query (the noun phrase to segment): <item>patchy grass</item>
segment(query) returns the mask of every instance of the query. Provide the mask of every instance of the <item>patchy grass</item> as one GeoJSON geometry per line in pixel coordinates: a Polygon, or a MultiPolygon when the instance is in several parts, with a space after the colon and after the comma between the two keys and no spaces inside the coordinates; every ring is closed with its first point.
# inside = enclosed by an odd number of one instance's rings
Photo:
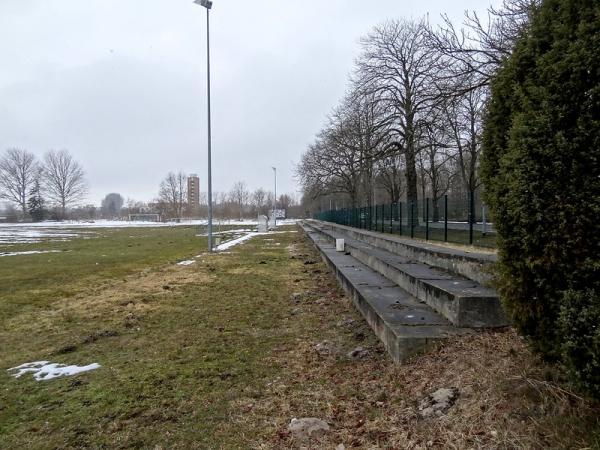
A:
{"type": "Polygon", "coordinates": [[[299,447],[332,448],[343,442],[347,448],[587,448],[600,446],[598,407],[566,390],[561,374],[537,360],[513,331],[483,332],[461,338],[401,366],[394,365],[305,239],[296,233],[257,237],[225,254],[201,256],[194,265],[182,267],[175,262],[197,255],[206,243],[191,228],[106,230],[96,239],[44,245],[72,250],[66,253],[0,259],[0,275],[12,281],[0,291],[0,367],[4,369],[38,359],[74,364],[100,363],[103,368],[74,377],[36,383],[29,376],[16,380],[0,370],[0,448],[169,448],[275,449],[299,447]],[[419,419],[416,405],[421,398],[441,387],[458,387],[460,398],[445,416],[428,420],[419,419]],[[293,416],[327,419],[333,431],[320,442],[296,443],[286,428],[293,416]],[[356,362],[345,355],[359,345],[369,350],[369,356],[356,362]],[[323,357],[315,351],[315,345],[327,339],[337,351],[323,357]]]}

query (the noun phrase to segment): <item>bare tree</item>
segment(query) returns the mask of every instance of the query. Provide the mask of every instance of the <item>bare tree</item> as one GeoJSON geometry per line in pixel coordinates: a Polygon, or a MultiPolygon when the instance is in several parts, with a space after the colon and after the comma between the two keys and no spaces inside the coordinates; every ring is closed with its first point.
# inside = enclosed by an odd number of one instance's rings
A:
{"type": "Polygon", "coordinates": [[[123,197],[117,193],[108,193],[102,201],[101,207],[103,216],[106,218],[111,219],[118,218],[120,215],[123,207],[124,201],[123,197]]]}
{"type": "Polygon", "coordinates": [[[250,195],[245,182],[240,181],[235,183],[231,191],[229,196],[232,203],[234,203],[237,207],[239,215],[240,222],[243,218],[244,207],[248,204],[250,195]]]}
{"type": "Polygon", "coordinates": [[[419,156],[419,168],[421,173],[423,194],[423,198],[427,198],[427,186],[432,202],[432,218],[435,223],[440,219],[439,203],[440,198],[448,192],[452,178],[452,168],[450,163],[454,155],[448,148],[440,145],[433,131],[429,131],[429,145],[423,150],[419,156]]]}
{"type": "Polygon", "coordinates": [[[378,184],[382,186],[388,194],[391,203],[398,203],[403,192],[403,185],[402,180],[404,169],[404,165],[401,156],[397,154],[391,154],[391,155],[384,157],[377,162],[376,168],[378,184]]]}
{"type": "Polygon", "coordinates": [[[470,90],[460,97],[450,99],[444,104],[445,120],[448,126],[452,143],[456,150],[456,158],[461,178],[467,191],[472,193],[479,187],[480,183],[478,175],[479,158],[481,151],[481,143],[483,128],[483,115],[485,110],[486,100],[485,93],[487,89],[484,87],[470,90]]]}
{"type": "Polygon", "coordinates": [[[337,147],[326,141],[326,137],[322,136],[303,154],[301,160],[296,169],[296,173],[306,192],[312,192],[313,196],[320,196],[333,193],[344,193],[350,196],[352,204],[356,203],[360,178],[361,166],[356,153],[347,147],[337,147]]]}
{"type": "Polygon", "coordinates": [[[66,149],[59,151],[50,151],[44,155],[43,177],[43,181],[47,198],[60,208],[61,216],[64,218],[66,214],[66,208],[79,202],[84,199],[87,194],[88,189],[84,171],[82,167],[71,155],[66,149]]]}
{"type": "Polygon", "coordinates": [[[317,196],[336,194],[348,194],[351,206],[357,206],[362,189],[366,196],[367,203],[371,204],[373,193],[373,167],[376,157],[388,140],[384,127],[380,125],[379,112],[376,102],[358,91],[350,93],[341,105],[333,111],[326,126],[318,135],[316,140],[303,155],[297,167],[296,173],[305,191],[317,196]]]}
{"type": "Polygon", "coordinates": [[[16,203],[21,209],[23,216],[27,215],[27,197],[39,174],[39,168],[34,155],[26,150],[15,148],[7,150],[0,160],[0,198],[16,203]]]}
{"type": "Polygon", "coordinates": [[[280,195],[277,203],[278,203],[277,207],[286,211],[289,210],[290,207],[294,206],[295,202],[294,197],[288,194],[284,194],[280,195]]]}
{"type": "Polygon", "coordinates": [[[263,214],[266,205],[267,193],[263,188],[259,188],[253,192],[251,201],[253,206],[258,214],[263,214]]]}
{"type": "Polygon", "coordinates": [[[420,122],[426,118],[429,109],[436,96],[435,77],[440,68],[440,55],[431,49],[428,42],[426,23],[395,19],[375,28],[367,37],[362,40],[363,52],[358,61],[358,73],[363,89],[373,94],[386,114],[385,121],[392,139],[388,146],[391,150],[404,154],[405,160],[405,175],[407,186],[407,200],[417,202],[417,182],[416,159],[422,147],[419,137],[420,122]]]}
{"type": "Polygon", "coordinates": [[[524,33],[530,22],[533,12],[541,5],[541,0],[503,0],[502,8],[489,8],[487,21],[483,21],[475,12],[466,12],[463,28],[457,28],[447,16],[443,16],[444,24],[436,30],[428,30],[430,44],[435,50],[440,52],[447,58],[448,62],[445,66],[445,80],[451,84],[456,79],[468,77],[470,84],[462,83],[456,87],[455,93],[460,94],[468,90],[487,86],[503,62],[512,52],[517,39],[524,33]]]}
{"type": "Polygon", "coordinates": [[[179,170],[178,174],[170,171],[160,184],[159,193],[159,199],[166,207],[166,211],[173,217],[180,219],[184,210],[187,194],[187,175],[179,170]]]}
{"type": "MultiPolygon", "coordinates": [[[[385,112],[377,101],[374,95],[369,93],[360,87],[360,83],[354,81],[352,89],[342,105],[346,123],[344,127],[340,128],[337,135],[344,137],[340,144],[344,145],[350,150],[354,152],[357,159],[360,182],[356,189],[366,205],[371,205],[375,200],[375,166],[378,160],[385,154],[385,150],[390,141],[388,122],[384,120],[385,112]]],[[[338,122],[344,117],[338,114],[338,122]]],[[[353,200],[351,195],[352,206],[357,206],[353,200]]],[[[333,133],[332,137],[337,136],[333,133]]]]}

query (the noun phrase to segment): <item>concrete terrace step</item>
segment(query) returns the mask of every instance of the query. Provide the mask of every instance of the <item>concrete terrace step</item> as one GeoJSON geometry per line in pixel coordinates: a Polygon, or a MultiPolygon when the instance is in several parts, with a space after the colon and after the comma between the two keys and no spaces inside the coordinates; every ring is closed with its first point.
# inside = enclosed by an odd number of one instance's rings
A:
{"type": "Polygon", "coordinates": [[[474,251],[467,251],[449,248],[439,245],[419,241],[395,235],[360,229],[328,222],[309,220],[305,223],[319,226],[320,230],[324,228],[343,234],[347,237],[361,241],[392,253],[404,256],[415,261],[455,273],[484,285],[491,279],[492,268],[497,259],[496,255],[492,253],[482,253],[474,251]]]}
{"type": "Polygon", "coordinates": [[[356,307],[360,311],[395,361],[401,362],[411,355],[423,351],[435,343],[454,335],[468,332],[467,329],[455,327],[449,321],[385,277],[373,270],[350,255],[335,250],[335,246],[320,232],[302,224],[305,231],[320,252],[324,260],[332,269],[345,290],[351,297],[356,307]]]}
{"type": "Polygon", "coordinates": [[[334,243],[336,238],[344,238],[346,246],[346,252],[362,263],[405,290],[419,301],[424,302],[451,322],[454,326],[465,327],[497,327],[506,325],[507,321],[498,296],[494,290],[483,286],[474,281],[448,271],[433,267],[405,256],[396,254],[362,241],[351,238],[347,233],[332,230],[328,225],[317,222],[310,222],[305,226],[320,234],[328,242],[334,243]]]}

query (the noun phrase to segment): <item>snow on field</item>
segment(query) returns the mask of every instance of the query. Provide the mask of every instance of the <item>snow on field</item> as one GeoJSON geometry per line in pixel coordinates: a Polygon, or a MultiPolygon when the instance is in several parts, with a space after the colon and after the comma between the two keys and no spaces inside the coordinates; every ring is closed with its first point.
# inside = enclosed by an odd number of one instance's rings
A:
{"type": "Polygon", "coordinates": [[[63,364],[51,363],[48,361],[36,361],[38,362],[27,363],[7,370],[9,374],[19,379],[22,375],[29,373],[33,373],[33,376],[36,381],[45,381],[64,376],[70,376],[100,368],[101,366],[96,363],[84,366],[69,365],[69,366],[63,364]]]}
{"type": "MultiPolygon", "coordinates": [[[[196,226],[207,225],[207,220],[183,220],[179,222],[165,222],[117,221],[100,220],[96,221],[69,221],[55,222],[21,223],[14,224],[0,223],[0,245],[6,245],[24,243],[38,243],[45,240],[56,241],[66,241],[86,235],[94,235],[93,231],[85,231],[97,228],[145,228],[168,227],[198,225],[196,226]]],[[[257,221],[249,220],[236,221],[232,220],[214,220],[213,229],[223,226],[236,226],[245,227],[258,225],[257,221]]],[[[252,231],[247,228],[218,232],[213,234],[226,234],[252,231]]],[[[296,223],[296,220],[288,220],[278,221],[278,225],[288,225],[296,223]]]]}
{"type": "Polygon", "coordinates": [[[63,251],[59,250],[49,250],[45,251],[34,251],[12,252],[0,252],[0,257],[16,256],[25,255],[41,254],[50,253],[60,253],[63,251]]]}
{"type": "Polygon", "coordinates": [[[191,265],[195,263],[195,261],[191,260],[185,260],[187,261],[182,261],[178,263],[177,264],[177,265],[182,266],[187,266],[191,265]]]}
{"type": "Polygon", "coordinates": [[[34,229],[21,226],[12,226],[10,227],[0,224],[0,244],[36,243],[38,243],[43,240],[60,241],[66,241],[77,237],[82,233],[75,233],[49,228],[36,228],[34,229]]]}
{"type": "MultiPolygon", "coordinates": [[[[262,236],[276,234],[280,233],[297,232],[295,231],[272,231],[270,232],[250,232],[244,235],[229,241],[223,243],[216,247],[215,248],[216,251],[220,251],[227,250],[248,240],[256,236],[262,236]]],[[[270,238],[266,240],[271,240],[270,238]]]]}
{"type": "MultiPolygon", "coordinates": [[[[141,227],[167,227],[178,226],[201,225],[207,225],[207,220],[189,220],[183,219],[178,222],[158,222],[136,221],[113,221],[107,220],[85,221],[49,221],[34,223],[0,223],[0,231],[4,228],[26,228],[30,229],[41,228],[66,228],[70,229],[83,228],[118,228],[141,227]]],[[[250,226],[259,224],[256,220],[213,220],[213,227],[217,227],[220,225],[231,226],[250,226]]],[[[284,220],[278,220],[278,225],[292,225],[298,222],[294,219],[288,219],[284,220]]]]}
{"type": "MultiPolygon", "coordinates": [[[[154,222],[140,222],[110,221],[102,220],[82,222],[73,221],[5,224],[0,224],[0,245],[6,245],[36,243],[44,241],[66,241],[80,237],[91,237],[95,235],[93,228],[144,228],[167,227],[198,225],[206,225],[206,220],[200,220],[162,223],[154,222]]],[[[257,226],[257,221],[244,220],[242,221],[217,221],[213,223],[214,230],[221,225],[230,226],[245,227],[232,230],[218,231],[213,235],[246,233],[253,231],[247,226],[257,226]]],[[[294,224],[295,220],[278,221],[279,225],[294,224]]],[[[3,256],[13,256],[11,253],[3,256]]]]}
{"type": "Polygon", "coordinates": [[[231,240],[219,245],[214,249],[217,251],[222,251],[227,250],[248,240],[256,236],[262,235],[266,235],[269,233],[250,232],[235,239],[231,240]]]}
{"type": "MultiPolygon", "coordinates": [[[[214,231],[215,227],[214,225],[213,228],[213,236],[221,235],[236,234],[245,233],[254,231],[253,229],[249,228],[235,229],[223,231],[214,231]]],[[[200,237],[204,237],[208,236],[207,232],[202,234],[197,234],[196,236],[200,237]]]]}

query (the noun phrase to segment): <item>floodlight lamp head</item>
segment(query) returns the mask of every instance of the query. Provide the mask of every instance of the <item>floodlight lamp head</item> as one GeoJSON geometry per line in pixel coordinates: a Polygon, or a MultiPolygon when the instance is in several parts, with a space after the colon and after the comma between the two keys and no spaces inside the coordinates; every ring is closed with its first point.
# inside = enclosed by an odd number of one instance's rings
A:
{"type": "Polygon", "coordinates": [[[195,0],[194,3],[202,6],[208,9],[211,9],[212,7],[213,2],[209,0],[195,0]]]}

